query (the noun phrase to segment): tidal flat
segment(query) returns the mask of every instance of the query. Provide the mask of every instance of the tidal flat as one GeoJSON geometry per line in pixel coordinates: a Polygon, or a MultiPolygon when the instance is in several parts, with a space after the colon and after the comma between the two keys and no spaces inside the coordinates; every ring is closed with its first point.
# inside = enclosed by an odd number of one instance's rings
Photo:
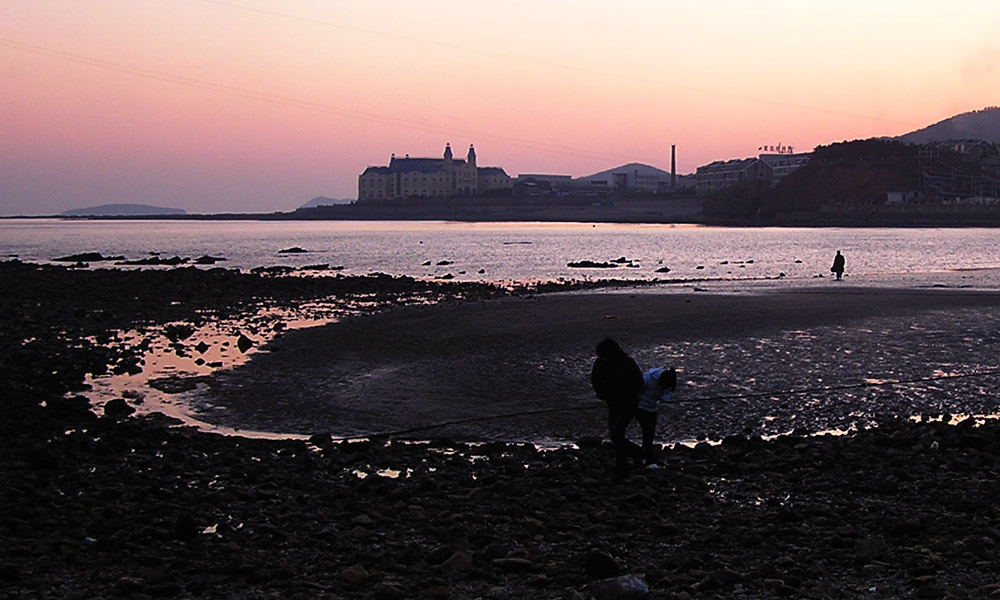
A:
{"type": "MultiPolygon", "coordinates": [[[[981,598],[997,593],[999,427],[995,423],[994,347],[999,294],[953,289],[791,291],[764,295],[668,294],[621,291],[555,293],[387,277],[304,278],[251,275],[222,270],[80,271],[10,262],[0,263],[3,418],[1,425],[0,589],[10,598],[696,598],[981,598]],[[282,357],[298,369],[399,364],[401,373],[368,379],[385,388],[320,387],[332,402],[394,402],[370,421],[395,430],[420,422],[411,406],[439,403],[438,422],[461,400],[483,414],[485,394],[538,402],[595,403],[579,378],[600,335],[616,335],[641,363],[678,361],[686,376],[682,397],[768,396],[661,407],[661,438],[691,441],[664,445],[659,469],[637,469],[619,486],[610,485],[611,450],[602,440],[601,410],[566,411],[578,415],[433,429],[409,437],[371,436],[365,441],[335,442],[337,421],[314,415],[300,426],[307,439],[266,440],[208,433],[129,408],[130,398],[95,410],[87,375],[141,368],[141,349],[121,345],[119,332],[180,322],[197,325],[237,313],[351,295],[381,298],[386,309],[275,337],[273,347],[220,377],[278,385],[282,357]],[[829,390],[820,401],[777,394],[803,387],[831,387],[846,382],[870,383],[855,390],[829,390]],[[560,427],[558,437],[575,442],[544,451],[527,440],[560,427]],[[918,386],[882,384],[906,379],[928,379],[918,386]],[[416,295],[432,300],[428,306],[399,301],[416,295]]],[[[284,392],[295,404],[280,407],[289,423],[310,395],[284,392]]],[[[255,419],[232,392],[229,420],[255,419]]]]}

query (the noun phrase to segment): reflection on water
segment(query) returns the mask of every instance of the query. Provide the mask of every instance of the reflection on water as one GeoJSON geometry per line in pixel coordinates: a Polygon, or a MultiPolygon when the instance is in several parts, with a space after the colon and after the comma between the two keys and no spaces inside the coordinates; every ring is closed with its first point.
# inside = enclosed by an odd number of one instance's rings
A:
{"type": "MultiPolygon", "coordinates": [[[[914,275],[941,275],[946,286],[981,285],[1000,288],[1000,278],[988,271],[1000,268],[1000,238],[992,229],[881,229],[733,228],[672,225],[545,223],[164,221],[68,221],[53,219],[0,219],[3,254],[34,263],[88,251],[137,259],[156,253],[162,257],[194,258],[206,255],[226,258],[214,267],[244,269],[281,265],[300,267],[322,264],[343,268],[344,274],[384,273],[422,278],[451,277],[457,280],[498,282],[609,278],[696,281],[762,281],[785,286],[789,281],[829,283],[829,267],[836,249],[847,256],[847,283],[861,285],[889,281],[912,286],[914,275]],[[627,261],[615,269],[573,269],[567,264],[581,261],[610,262],[620,259],[627,261]],[[281,253],[292,247],[304,248],[305,253],[281,253]]],[[[113,266],[109,262],[90,266],[113,266]]]]}
{"type": "Polygon", "coordinates": [[[316,326],[333,322],[344,310],[310,304],[296,309],[282,309],[268,308],[249,318],[209,321],[197,327],[184,323],[169,323],[148,331],[130,331],[119,336],[122,345],[141,349],[140,372],[89,376],[87,383],[93,387],[93,405],[99,412],[107,401],[122,397],[141,414],[161,413],[182,423],[218,433],[267,438],[304,438],[308,436],[238,430],[210,425],[198,418],[197,413],[206,409],[192,403],[190,392],[204,389],[205,378],[220,369],[232,368],[243,364],[265,345],[287,330],[316,326]]]}
{"type": "MultiPolygon", "coordinates": [[[[700,439],[718,439],[730,434],[781,435],[799,428],[811,432],[842,432],[869,426],[876,418],[890,416],[957,420],[961,417],[996,418],[1000,412],[995,391],[1000,382],[1000,339],[994,332],[1000,329],[1000,315],[971,308],[883,319],[880,327],[823,326],[812,329],[808,337],[789,332],[782,338],[759,338],[682,342],[668,346],[674,356],[683,357],[682,387],[675,397],[691,401],[661,406],[660,433],[666,439],[682,439],[697,431],[700,439]]],[[[659,352],[648,354],[641,352],[635,357],[642,362],[655,362],[659,352]]]]}
{"type": "MultiPolygon", "coordinates": [[[[155,251],[165,256],[225,256],[224,267],[245,269],[283,264],[301,266],[322,263],[344,266],[343,274],[383,273],[429,278],[451,275],[456,279],[498,282],[596,278],[671,279],[687,289],[746,293],[797,286],[871,286],[1000,288],[1000,238],[994,230],[746,229],[651,225],[401,223],[304,222],[300,223],[0,220],[3,253],[38,262],[73,253],[92,252],[138,258],[155,251]],[[633,268],[570,269],[566,263],[583,260],[611,261],[623,257],[633,268]],[[828,271],[834,250],[847,255],[847,282],[831,282],[828,271]],[[309,250],[303,254],[280,254],[279,250],[296,246],[309,250]]],[[[877,387],[886,382],[994,370],[1000,350],[1000,317],[975,311],[952,311],[943,322],[932,314],[890,323],[878,321],[851,328],[831,326],[748,339],[681,341],[642,350],[641,364],[683,364],[685,397],[706,397],[775,394],[703,405],[676,405],[664,410],[660,429],[663,440],[719,439],[730,433],[779,434],[799,427],[813,431],[845,431],[878,415],[996,415],[996,377],[968,378],[901,386],[877,387]],[[872,384],[865,388],[819,392],[797,397],[782,395],[789,390],[828,387],[851,382],[872,384]]],[[[285,329],[328,323],[349,310],[361,309],[318,302],[292,310],[266,310],[233,321],[209,321],[188,332],[180,322],[156,329],[123,333],[116,343],[142,350],[142,374],[93,377],[95,404],[122,396],[145,412],[162,412],[201,426],[196,414],[207,407],[192,404],[207,375],[239,365],[285,329]]]]}

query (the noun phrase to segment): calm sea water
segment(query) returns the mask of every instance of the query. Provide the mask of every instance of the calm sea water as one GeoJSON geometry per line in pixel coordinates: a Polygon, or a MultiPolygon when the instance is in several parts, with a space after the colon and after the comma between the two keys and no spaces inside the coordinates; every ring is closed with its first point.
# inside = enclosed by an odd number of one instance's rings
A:
{"type": "MultiPolygon", "coordinates": [[[[327,264],[346,274],[382,273],[427,278],[450,276],[458,280],[496,282],[599,278],[664,279],[718,284],[756,282],[766,285],[829,282],[829,267],[836,249],[846,254],[848,281],[859,285],[934,281],[935,277],[947,278],[951,284],[985,287],[1000,287],[1000,236],[995,229],[731,228],[678,225],[543,223],[178,221],[95,221],[48,219],[0,219],[0,257],[47,263],[59,257],[88,251],[140,260],[157,252],[163,259],[175,256],[192,259],[205,255],[227,259],[215,266],[243,269],[281,265],[296,267],[327,264]],[[572,269],[567,263],[581,261],[607,262],[622,258],[630,262],[613,269],[572,269]],[[288,255],[280,250],[301,247],[308,252],[288,255]]],[[[115,266],[108,262],[92,264],[90,268],[115,266]]]]}
{"type": "MultiPolygon", "coordinates": [[[[459,280],[497,282],[600,278],[676,280],[680,286],[727,291],[751,291],[789,286],[833,285],[828,268],[837,249],[846,254],[848,285],[874,286],[889,285],[1000,288],[1000,232],[990,229],[753,229],[686,226],[549,223],[157,221],[89,221],[46,219],[0,219],[0,260],[12,257],[43,264],[62,256],[90,251],[139,259],[154,254],[192,258],[207,255],[225,258],[218,267],[248,269],[261,266],[330,264],[349,274],[384,273],[430,279],[450,274],[459,280]],[[611,269],[574,269],[566,263],[585,260],[610,261],[623,257],[632,264],[611,269]],[[305,254],[282,254],[280,249],[303,247],[305,254]]],[[[740,338],[728,344],[677,341],[653,352],[658,359],[685,365],[688,395],[727,395],[747,390],[746,372],[755,372],[752,391],[823,387],[832,359],[823,348],[847,345],[857,350],[836,366],[848,383],[893,374],[903,378],[927,376],[928,368],[994,369],[994,348],[979,342],[972,347],[986,358],[978,358],[962,345],[968,340],[993,340],[994,322],[958,311],[950,321],[951,333],[939,331],[939,324],[908,323],[901,329],[824,328],[779,339],[740,338]],[[921,336],[933,328],[934,344],[921,337],[905,344],[905,337],[921,336]],[[780,353],[778,360],[760,360],[767,350],[780,353]]],[[[119,397],[141,399],[141,411],[167,413],[206,429],[231,433],[225,426],[204,423],[212,404],[197,394],[164,394],[148,384],[156,378],[212,375],[218,363],[230,370],[253,356],[231,351],[244,322],[208,323],[187,341],[192,345],[203,341],[210,347],[205,364],[178,355],[169,339],[155,332],[127,332],[126,344],[152,339],[143,374],[91,377],[95,405],[119,397]]],[[[981,390],[937,388],[931,395],[909,389],[885,396],[908,406],[938,408],[993,396],[981,390]]],[[[788,403],[793,414],[780,416],[770,404],[761,408],[762,422],[790,429],[800,422],[796,411],[820,414],[843,404],[849,393],[825,404],[811,397],[788,403]]],[[[291,312],[276,316],[294,328],[324,323],[323,315],[291,312]]],[[[240,435],[288,436],[291,430],[266,419],[240,435]]],[[[674,414],[670,439],[685,439],[701,425],[685,425],[684,415],[674,414]]],[[[873,403],[873,407],[850,410],[886,412],[888,400],[873,403]]],[[[866,395],[849,406],[870,405],[866,395]]],[[[97,263],[88,268],[112,267],[114,263],[97,263]]]]}

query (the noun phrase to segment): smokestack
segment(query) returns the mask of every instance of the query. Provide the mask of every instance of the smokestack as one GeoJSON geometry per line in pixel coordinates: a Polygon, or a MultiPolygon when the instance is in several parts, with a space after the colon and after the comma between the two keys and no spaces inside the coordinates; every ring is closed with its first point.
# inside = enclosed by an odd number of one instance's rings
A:
{"type": "Polygon", "coordinates": [[[671,145],[671,189],[676,189],[676,145],[671,145]]]}

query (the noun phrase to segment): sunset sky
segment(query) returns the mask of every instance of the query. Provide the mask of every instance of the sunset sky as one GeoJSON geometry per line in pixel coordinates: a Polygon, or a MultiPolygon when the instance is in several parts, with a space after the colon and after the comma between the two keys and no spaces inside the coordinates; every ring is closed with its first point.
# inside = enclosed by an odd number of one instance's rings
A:
{"type": "Polygon", "coordinates": [[[391,154],[439,157],[448,141],[461,158],[473,143],[481,166],[501,166],[510,174],[546,173],[582,176],[634,161],[670,169],[670,145],[677,145],[679,173],[690,173],[711,161],[755,156],[759,146],[784,144],[803,152],[830,142],[907,133],[955,115],[1000,104],[1000,1],[846,0],[835,2],[768,0],[663,1],[508,0],[501,2],[422,0],[2,0],[0,10],[0,215],[37,215],[108,203],[142,203],[201,212],[263,212],[293,210],[313,197],[356,198],[358,176],[368,165],[386,165],[391,154]]]}

